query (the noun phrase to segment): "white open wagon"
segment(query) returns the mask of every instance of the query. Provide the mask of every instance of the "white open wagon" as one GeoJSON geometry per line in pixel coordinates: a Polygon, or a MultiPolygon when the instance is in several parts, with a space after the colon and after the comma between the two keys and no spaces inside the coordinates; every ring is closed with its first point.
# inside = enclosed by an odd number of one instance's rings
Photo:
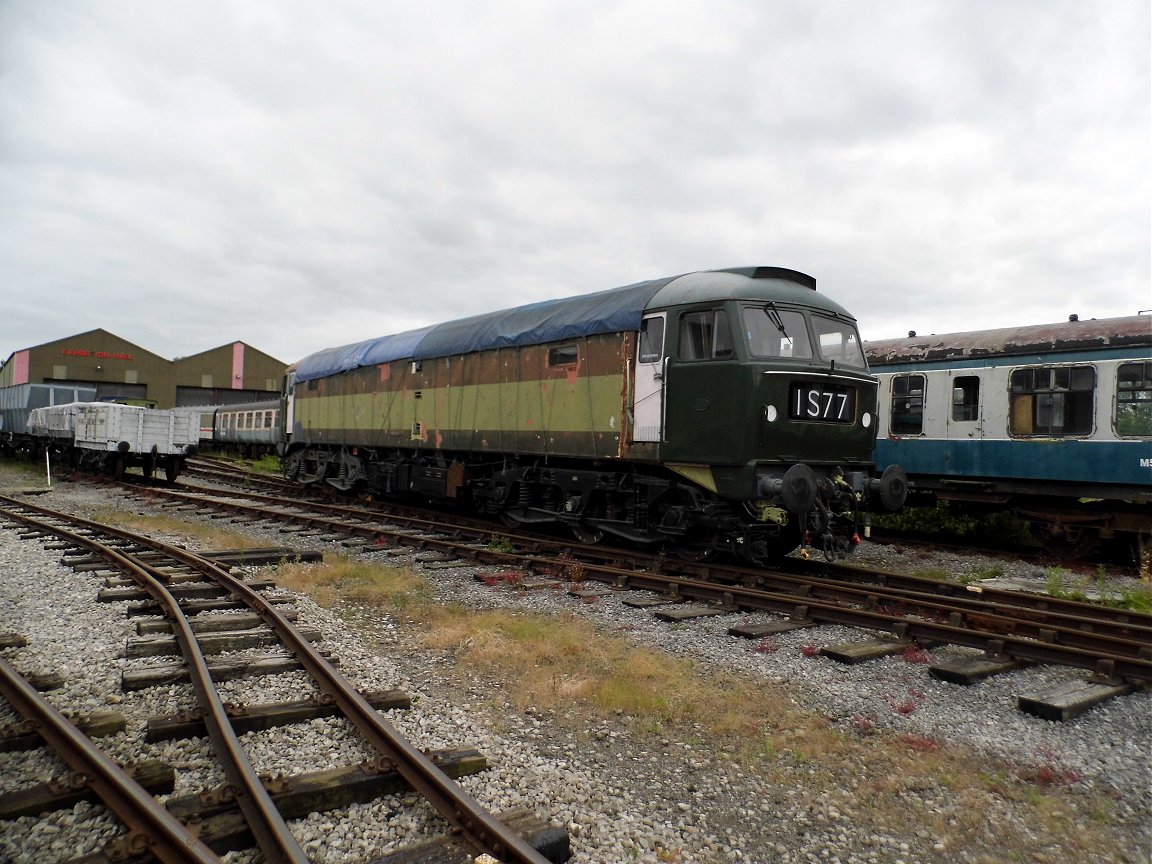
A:
{"type": "Polygon", "coordinates": [[[150,477],[162,466],[169,481],[174,480],[180,472],[186,458],[196,452],[199,439],[198,423],[188,413],[115,403],[95,402],[79,402],[70,404],[36,409],[31,412],[28,423],[29,432],[52,440],[56,449],[67,453],[71,465],[91,470],[102,470],[119,478],[127,467],[140,467],[145,477],[150,477]]]}

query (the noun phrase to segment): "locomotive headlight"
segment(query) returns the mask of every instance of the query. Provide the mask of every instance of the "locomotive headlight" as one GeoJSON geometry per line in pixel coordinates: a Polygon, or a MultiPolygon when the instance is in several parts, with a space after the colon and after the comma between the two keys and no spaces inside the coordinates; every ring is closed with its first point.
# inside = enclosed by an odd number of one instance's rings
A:
{"type": "Polygon", "coordinates": [[[765,405],[763,408],[763,413],[764,417],[767,422],[774,422],[777,417],[777,408],[773,405],[765,405]]]}
{"type": "Polygon", "coordinates": [[[870,427],[872,420],[870,413],[864,412],[861,418],[862,425],[866,429],[870,427]]]}

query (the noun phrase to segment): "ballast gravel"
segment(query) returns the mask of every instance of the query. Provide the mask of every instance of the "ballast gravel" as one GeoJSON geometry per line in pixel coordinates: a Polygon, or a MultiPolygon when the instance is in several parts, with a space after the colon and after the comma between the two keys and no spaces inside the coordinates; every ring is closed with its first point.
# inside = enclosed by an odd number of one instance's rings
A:
{"type": "MultiPolygon", "coordinates": [[[[697,735],[653,736],[626,716],[595,718],[573,711],[515,710],[491,681],[468,682],[446,654],[416,646],[410,626],[372,610],[325,611],[304,596],[295,596],[300,625],[316,626],[345,675],[363,689],[402,689],[414,697],[412,710],[388,712],[388,719],[420,748],[476,747],[491,768],[460,783],[493,812],[527,808],[570,833],[574,862],[761,862],[765,864],[976,864],[1001,861],[1001,851],[974,838],[961,849],[950,849],[928,830],[934,819],[954,824],[966,817],[944,783],[908,795],[908,822],[899,830],[872,831],[857,816],[852,771],[838,778],[840,792],[815,801],[804,789],[802,765],[793,784],[772,783],[748,766],[709,751],[697,735]]],[[[1068,723],[1053,723],[1018,712],[1015,698],[1085,674],[1055,667],[1029,667],[965,688],[933,680],[922,665],[894,657],[852,667],[805,655],[804,646],[860,640],[860,632],[833,626],[784,633],[759,646],[726,635],[734,616],[715,616],[673,626],[623,604],[624,593],[585,603],[559,590],[524,591],[475,581],[466,569],[425,569],[423,574],[440,598],[476,609],[496,608],[590,616],[599,628],[644,646],[741,674],[749,687],[775,688],[800,706],[849,731],[913,736],[969,749],[978,758],[1037,766],[1074,778],[1078,788],[1107,790],[1119,832],[1108,862],[1142,864],[1152,858],[1152,693],[1140,692],[1106,703],[1068,723]]],[[[60,672],[66,685],[48,695],[60,709],[80,713],[115,710],[127,716],[127,730],[100,742],[119,761],[166,760],[178,767],[177,796],[225,782],[205,739],[149,744],[142,739],[146,718],[192,707],[191,687],[177,685],[121,692],[125,645],[135,629],[123,603],[95,603],[101,579],[61,566],[60,553],[0,529],[0,631],[24,634],[30,645],[2,652],[22,672],[60,672]]],[[[359,864],[445,830],[443,821],[413,792],[290,822],[300,845],[317,864],[359,864]]],[[[0,862],[64,861],[97,851],[122,830],[100,805],[81,804],[69,810],[0,822],[0,862]]],[[[351,764],[373,757],[354,730],[338,719],[317,721],[241,736],[250,758],[260,771],[288,774],[351,764]]],[[[219,683],[224,700],[254,703],[298,699],[310,686],[302,672],[219,683]]],[[[68,770],[48,749],[0,754],[0,795],[68,770]]],[[[116,506],[105,489],[59,483],[52,492],[28,500],[66,512],[116,506]]],[[[895,568],[910,563],[900,550],[865,543],[860,557],[895,568]]],[[[1067,860],[1065,850],[1037,845],[1011,857],[1040,864],[1067,860]]],[[[936,554],[929,564],[957,572],[982,566],[970,556],[936,554]]],[[[1035,565],[997,563],[1013,576],[1043,580],[1035,565]]],[[[986,818],[1001,825],[1021,817],[1008,805],[986,818]]],[[[258,852],[226,855],[229,862],[260,862],[258,852]]],[[[387,563],[422,568],[413,556],[392,556],[387,563]]],[[[0,725],[19,721],[0,699],[0,725]]],[[[281,545],[286,535],[264,531],[268,545],[281,545]]],[[[144,513],[151,505],[127,500],[120,506],[144,513]]],[[[0,493],[11,494],[12,486],[0,467],[0,493]]],[[[963,649],[933,649],[934,661],[963,649]]]]}

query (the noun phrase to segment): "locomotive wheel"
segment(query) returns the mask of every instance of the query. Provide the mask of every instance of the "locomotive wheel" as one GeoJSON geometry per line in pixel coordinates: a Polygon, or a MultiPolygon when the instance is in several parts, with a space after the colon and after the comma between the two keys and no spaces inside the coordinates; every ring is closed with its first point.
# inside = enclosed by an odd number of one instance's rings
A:
{"type": "Polygon", "coordinates": [[[299,451],[294,451],[282,459],[281,466],[282,473],[286,479],[291,480],[297,479],[300,469],[302,459],[299,451]]]}
{"type": "Polygon", "coordinates": [[[594,545],[599,543],[603,540],[604,534],[602,529],[582,523],[571,523],[569,526],[572,533],[581,543],[588,545],[594,545]]]}
{"type": "Polygon", "coordinates": [[[674,547],[675,554],[682,560],[692,563],[698,563],[709,559],[715,554],[715,550],[712,546],[712,535],[685,539],[674,547]]]}
{"type": "Polygon", "coordinates": [[[794,519],[787,525],[782,527],[778,535],[765,541],[767,549],[767,559],[774,562],[780,560],[800,546],[803,539],[803,530],[800,520],[794,519]]]}

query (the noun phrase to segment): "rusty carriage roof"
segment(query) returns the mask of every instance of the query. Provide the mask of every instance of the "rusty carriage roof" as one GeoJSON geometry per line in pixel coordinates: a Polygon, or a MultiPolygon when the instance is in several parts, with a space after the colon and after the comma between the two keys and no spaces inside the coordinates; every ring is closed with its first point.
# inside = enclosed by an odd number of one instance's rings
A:
{"type": "Polygon", "coordinates": [[[1065,321],[1058,323],[867,341],[864,346],[870,366],[945,360],[972,360],[1019,355],[1040,355],[1056,353],[1152,346],[1152,318],[1146,314],[1114,318],[1065,321]]]}

